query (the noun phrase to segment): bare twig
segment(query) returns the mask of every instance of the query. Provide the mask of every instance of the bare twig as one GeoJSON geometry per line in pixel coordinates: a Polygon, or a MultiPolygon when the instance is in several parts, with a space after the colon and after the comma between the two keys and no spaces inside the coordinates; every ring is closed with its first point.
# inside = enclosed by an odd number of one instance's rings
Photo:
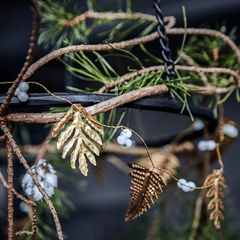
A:
{"type": "Polygon", "coordinates": [[[34,10],[34,15],[33,28],[32,35],[30,39],[30,44],[27,55],[26,60],[21,70],[11,87],[9,88],[7,97],[0,107],[0,115],[4,113],[6,110],[14,94],[14,92],[22,80],[22,78],[25,73],[30,65],[31,64],[35,49],[37,44],[39,31],[40,23],[40,9],[37,0],[31,0],[32,5],[34,10]]]}
{"type": "Polygon", "coordinates": [[[14,226],[13,215],[14,210],[13,205],[13,193],[11,190],[13,187],[13,161],[12,148],[8,139],[6,139],[6,145],[7,155],[8,165],[7,169],[8,175],[8,187],[9,185],[8,192],[8,238],[9,240],[13,239],[13,224],[14,226]]]}
{"type": "Polygon", "coordinates": [[[61,240],[63,240],[63,236],[61,228],[61,225],[56,211],[51,201],[46,193],[40,184],[36,176],[32,171],[30,167],[25,159],[21,153],[21,152],[7,127],[3,122],[1,125],[1,127],[2,129],[9,141],[20,162],[22,163],[25,168],[27,172],[31,177],[33,181],[42,195],[48,206],[51,213],[52,213],[55,224],[57,230],[58,238],[61,240]]]}
{"type": "Polygon", "coordinates": [[[206,190],[205,192],[205,190],[201,190],[201,192],[200,192],[198,197],[197,197],[195,209],[194,216],[192,224],[192,227],[190,235],[188,238],[188,240],[194,240],[198,229],[199,228],[201,213],[202,204],[205,197],[206,190]]]}
{"type": "MultiPolygon", "coordinates": [[[[24,202],[32,208],[32,232],[26,231],[21,231],[14,233],[17,235],[27,234],[28,235],[32,235],[36,234],[37,230],[37,225],[36,212],[36,208],[37,204],[35,202],[28,199],[24,197],[16,191],[13,187],[14,186],[9,185],[4,178],[4,175],[3,177],[2,173],[0,168],[0,181],[2,182],[4,187],[8,189],[8,191],[10,191],[18,198],[24,202]]],[[[13,235],[8,233],[8,239],[13,238],[13,235]]]]}
{"type": "Polygon", "coordinates": [[[13,187],[11,188],[8,184],[4,178],[3,174],[2,173],[0,168],[0,180],[5,188],[10,189],[11,189],[11,190],[15,196],[24,202],[28,205],[31,206],[35,206],[36,208],[37,204],[35,202],[28,199],[24,197],[16,191],[13,187]]]}
{"type": "Polygon", "coordinates": [[[159,33],[155,32],[146,36],[116,43],[106,44],[86,45],[81,45],[69,46],[62,48],[56,50],[46,55],[30,66],[28,70],[24,76],[23,77],[23,81],[26,81],[30,76],[34,74],[34,72],[44,65],[50,61],[63,55],[66,54],[73,52],[83,52],[102,51],[106,51],[111,50],[114,48],[123,49],[121,48],[126,48],[132,46],[138,45],[142,43],[149,42],[157,38],[158,38],[158,34],[159,33]]]}
{"type": "MultiPolygon", "coordinates": [[[[156,85],[158,86],[153,86],[146,88],[138,90],[135,90],[128,93],[124,94],[103,102],[94,105],[86,108],[86,111],[91,115],[95,115],[104,112],[106,112],[112,109],[123,105],[138,99],[140,99],[144,97],[156,94],[160,94],[168,91],[168,88],[164,85],[156,85]]],[[[54,113],[56,114],[50,113],[18,113],[14,114],[8,114],[4,116],[0,116],[0,121],[20,122],[31,123],[54,123],[58,121],[62,118],[65,113],[54,113]]]]}
{"type": "MultiPolygon", "coordinates": [[[[67,25],[66,26],[72,27],[82,21],[83,21],[88,18],[97,19],[142,19],[153,22],[157,22],[157,20],[155,16],[147,14],[142,13],[124,12],[96,12],[88,11],[78,16],[71,20],[63,19],[59,22],[63,25],[67,25]]],[[[168,17],[164,17],[164,22],[167,23],[166,28],[170,28],[174,26],[176,22],[176,21],[175,17],[171,16],[166,16],[168,17]]]]}

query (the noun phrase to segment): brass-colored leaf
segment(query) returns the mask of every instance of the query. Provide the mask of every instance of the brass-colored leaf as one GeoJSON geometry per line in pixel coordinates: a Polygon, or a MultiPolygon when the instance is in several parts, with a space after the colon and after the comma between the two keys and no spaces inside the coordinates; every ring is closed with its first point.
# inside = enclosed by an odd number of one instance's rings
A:
{"type": "Polygon", "coordinates": [[[129,207],[125,216],[125,221],[133,220],[134,219],[142,214],[150,208],[150,204],[154,203],[153,199],[157,199],[158,198],[158,194],[162,193],[162,189],[161,185],[166,187],[166,185],[158,173],[152,171],[136,163],[132,163],[127,165],[134,170],[129,174],[134,178],[130,182],[134,185],[130,187],[130,188],[132,192],[129,207]]]}
{"type": "Polygon", "coordinates": [[[52,131],[52,137],[56,137],[56,136],[58,133],[66,124],[67,123],[71,120],[73,112],[73,108],[71,107],[64,116],[64,117],[60,119],[60,121],[56,123],[52,131]]]}
{"type": "Polygon", "coordinates": [[[71,108],[60,121],[56,123],[51,136],[55,136],[62,130],[58,138],[57,145],[57,149],[63,147],[62,157],[65,158],[68,153],[72,150],[70,157],[70,163],[73,170],[76,166],[76,162],[78,159],[79,168],[83,175],[87,176],[88,171],[88,167],[86,158],[96,167],[96,160],[94,154],[99,155],[100,151],[97,145],[102,145],[102,141],[99,133],[103,133],[103,127],[98,123],[96,119],[89,115],[86,111],[80,104],[75,104],[71,108]],[[62,129],[68,122],[73,119],[72,123],[63,130],[62,129]],[[83,121],[82,116],[85,118],[86,122],[83,121]]]}
{"type": "Polygon", "coordinates": [[[220,170],[214,170],[206,179],[204,183],[205,186],[210,185],[214,185],[207,191],[206,196],[208,197],[212,197],[212,198],[209,202],[207,208],[207,209],[212,211],[209,218],[210,220],[214,220],[214,224],[215,228],[219,230],[221,227],[221,220],[224,220],[224,217],[222,213],[225,209],[225,208],[221,199],[222,198],[226,198],[226,196],[223,190],[223,186],[225,189],[227,186],[226,182],[220,170]]]}

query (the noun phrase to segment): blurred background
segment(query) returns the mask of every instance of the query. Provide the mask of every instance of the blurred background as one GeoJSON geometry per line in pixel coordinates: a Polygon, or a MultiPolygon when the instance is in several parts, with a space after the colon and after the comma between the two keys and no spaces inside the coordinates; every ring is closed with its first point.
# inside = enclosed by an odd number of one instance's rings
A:
{"type": "MultiPolygon", "coordinates": [[[[89,172],[89,176],[85,178],[79,173],[68,170],[63,171],[84,185],[84,190],[80,191],[75,185],[60,179],[58,187],[64,189],[75,206],[74,210],[70,210],[68,218],[61,220],[63,231],[70,240],[90,240],[125,239],[146,239],[147,233],[152,224],[151,219],[158,210],[156,205],[140,218],[130,222],[124,222],[124,216],[128,207],[130,195],[130,177],[119,170],[106,160],[109,156],[102,155],[101,160],[103,164],[103,178],[101,182],[97,181],[92,167],[89,172]]],[[[0,81],[14,81],[24,62],[28,47],[32,24],[32,13],[28,1],[1,0],[0,6],[0,81]]],[[[162,11],[165,16],[174,15],[177,20],[176,27],[183,27],[182,6],[186,7],[187,21],[188,27],[198,27],[205,22],[214,29],[217,24],[225,23],[228,32],[237,25],[237,34],[236,44],[240,45],[240,0],[213,0],[209,1],[203,0],[164,0],[162,4],[162,11]]],[[[138,132],[144,139],[148,139],[155,135],[163,135],[174,134],[189,126],[191,122],[190,117],[160,112],[132,110],[130,122],[130,126],[138,132]]],[[[231,224],[235,230],[240,229],[240,208],[239,204],[240,198],[240,142],[239,137],[231,146],[223,158],[225,165],[225,177],[228,187],[227,193],[231,224]]],[[[29,80],[42,83],[52,92],[64,92],[66,75],[64,65],[57,60],[53,60],[36,72],[29,80]]],[[[224,115],[226,119],[231,119],[240,125],[240,106],[237,102],[235,96],[231,96],[224,106],[224,115]]],[[[7,192],[0,183],[0,239],[7,239],[4,234],[6,230],[7,192]]],[[[47,129],[39,125],[31,125],[26,131],[30,132],[30,143],[39,145],[46,137],[47,129]]],[[[155,15],[151,0],[141,0],[141,12],[155,15]]],[[[181,43],[181,38],[170,36],[170,45],[174,52],[181,43]]],[[[34,61],[48,53],[51,49],[44,49],[43,46],[38,46],[35,56],[34,61]]],[[[15,201],[15,215],[16,219],[23,217],[25,213],[19,209],[19,201],[15,201]]],[[[0,161],[0,167],[6,178],[6,159],[1,154],[0,161]]],[[[15,173],[17,185],[22,171],[16,160],[15,173]]],[[[118,155],[125,162],[135,161],[134,157],[118,155]]],[[[100,0],[99,3],[104,9],[108,9],[108,0],[100,0]]],[[[0,84],[0,93],[6,93],[8,86],[0,84]]],[[[43,90],[35,86],[31,86],[30,92],[40,92],[43,90]]],[[[86,7],[85,1],[78,1],[83,12],[86,7]]],[[[173,218],[169,228],[175,227],[180,228],[173,218]]],[[[153,51],[160,47],[156,40],[152,45],[153,51]]],[[[169,216],[174,212],[170,209],[169,216]]],[[[133,5],[133,9],[140,7],[133,5]]],[[[21,129],[23,125],[15,127],[21,129]]],[[[164,237],[160,239],[172,239],[164,237]]],[[[91,41],[97,42],[96,38],[91,41]]],[[[29,161],[34,160],[29,157],[29,161]]],[[[179,214],[184,216],[184,212],[179,214]]]]}

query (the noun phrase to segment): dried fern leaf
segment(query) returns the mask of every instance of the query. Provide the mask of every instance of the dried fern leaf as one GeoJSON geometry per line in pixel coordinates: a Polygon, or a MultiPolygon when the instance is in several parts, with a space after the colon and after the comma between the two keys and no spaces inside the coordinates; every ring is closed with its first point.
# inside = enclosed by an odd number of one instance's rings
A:
{"type": "Polygon", "coordinates": [[[56,136],[62,130],[58,138],[57,145],[57,149],[63,148],[62,158],[65,158],[67,154],[71,151],[70,160],[71,168],[75,169],[77,159],[79,164],[79,168],[83,175],[87,176],[88,170],[88,166],[86,158],[90,161],[90,163],[96,166],[96,160],[94,154],[98,156],[100,153],[98,146],[102,145],[102,140],[99,133],[103,133],[103,127],[98,123],[96,119],[89,115],[86,111],[80,104],[75,104],[71,108],[64,116],[60,121],[56,123],[51,136],[56,136]],[[72,123],[63,130],[62,129],[71,119],[73,119],[72,123]],[[82,116],[85,117],[86,122],[83,121],[82,116]]]}
{"type": "Polygon", "coordinates": [[[226,188],[227,186],[226,182],[220,170],[214,170],[212,174],[209,175],[206,179],[204,183],[205,186],[210,185],[214,185],[206,192],[206,197],[212,197],[212,198],[209,202],[207,208],[207,209],[212,211],[211,212],[209,219],[214,221],[214,226],[218,231],[221,227],[221,220],[224,220],[224,217],[222,213],[225,209],[224,205],[221,199],[222,198],[226,198],[225,191],[224,193],[223,188],[226,188]]]}
{"type": "Polygon", "coordinates": [[[153,199],[157,199],[158,198],[158,194],[162,193],[162,187],[160,186],[166,186],[166,185],[160,176],[156,173],[136,163],[132,163],[127,165],[134,170],[129,174],[134,178],[130,182],[134,185],[130,187],[131,192],[132,190],[131,197],[129,207],[125,216],[125,221],[133,220],[134,219],[142,214],[150,208],[150,204],[154,203],[153,199]]]}

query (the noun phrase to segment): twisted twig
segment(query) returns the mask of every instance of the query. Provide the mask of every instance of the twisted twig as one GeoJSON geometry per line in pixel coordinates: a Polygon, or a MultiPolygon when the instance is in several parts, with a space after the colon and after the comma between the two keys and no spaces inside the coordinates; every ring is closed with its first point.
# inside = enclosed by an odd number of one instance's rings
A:
{"type": "Polygon", "coordinates": [[[30,167],[25,159],[21,153],[21,152],[7,127],[3,122],[1,125],[1,128],[9,141],[10,144],[19,159],[19,160],[23,165],[25,168],[27,172],[31,177],[34,183],[37,187],[40,192],[43,196],[43,197],[47,204],[51,213],[52,213],[54,221],[56,226],[58,237],[61,240],[63,240],[63,236],[61,228],[61,225],[56,211],[51,201],[46,193],[40,184],[36,176],[32,171],[30,167]]]}
{"type": "Polygon", "coordinates": [[[33,55],[37,44],[39,31],[40,23],[40,9],[37,0],[31,0],[32,5],[34,10],[34,15],[33,28],[32,35],[30,39],[30,44],[27,55],[26,60],[20,72],[12,85],[9,89],[8,91],[8,95],[5,100],[0,107],[0,115],[4,113],[6,110],[14,94],[14,92],[22,80],[22,78],[25,73],[30,65],[32,61],[33,55]]]}

